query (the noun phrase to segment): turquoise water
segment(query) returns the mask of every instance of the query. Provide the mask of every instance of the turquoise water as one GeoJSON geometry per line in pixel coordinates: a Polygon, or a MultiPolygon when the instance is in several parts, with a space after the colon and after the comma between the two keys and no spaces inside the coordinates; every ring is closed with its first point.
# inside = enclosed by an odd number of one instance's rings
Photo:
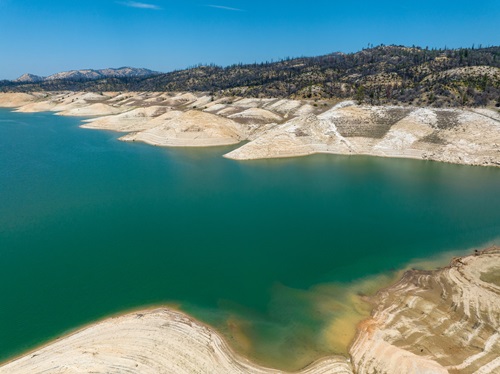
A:
{"type": "Polygon", "coordinates": [[[173,304],[221,330],[238,350],[270,365],[296,368],[309,360],[341,350],[323,332],[344,310],[345,300],[362,291],[364,280],[404,267],[415,258],[428,258],[450,250],[461,251],[495,241],[500,237],[500,169],[460,166],[421,161],[323,155],[292,159],[239,162],[220,157],[232,148],[188,149],[164,149],[141,144],[119,143],[117,133],[79,129],[79,119],[61,117],[46,113],[23,114],[0,110],[0,360],[6,359],[85,324],[115,313],[148,305],[173,304]],[[290,361],[290,351],[299,358],[290,361]]]}

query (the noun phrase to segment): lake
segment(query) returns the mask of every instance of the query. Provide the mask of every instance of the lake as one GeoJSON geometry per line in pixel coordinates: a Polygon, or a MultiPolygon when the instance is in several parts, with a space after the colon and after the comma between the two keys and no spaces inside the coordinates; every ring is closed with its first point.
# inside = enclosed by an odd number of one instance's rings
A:
{"type": "Polygon", "coordinates": [[[80,120],[46,113],[24,114],[0,110],[0,360],[7,359],[89,323],[117,313],[155,305],[171,305],[219,329],[236,350],[264,364],[293,370],[327,354],[345,353],[356,322],[370,311],[358,296],[368,294],[391,281],[400,269],[418,264],[419,259],[446,264],[452,254],[466,253],[474,248],[500,242],[500,169],[442,164],[437,162],[354,156],[317,155],[301,158],[239,162],[221,157],[235,147],[168,149],[118,141],[119,133],[79,129],[80,120]]]}

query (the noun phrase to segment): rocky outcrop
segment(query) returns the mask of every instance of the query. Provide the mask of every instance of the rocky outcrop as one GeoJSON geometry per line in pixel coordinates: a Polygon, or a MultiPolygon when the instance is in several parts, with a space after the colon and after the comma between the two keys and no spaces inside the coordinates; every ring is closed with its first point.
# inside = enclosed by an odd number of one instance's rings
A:
{"type": "Polygon", "coordinates": [[[355,371],[360,373],[500,373],[500,248],[496,247],[473,255],[453,260],[450,266],[436,271],[408,271],[398,283],[378,293],[371,301],[375,307],[372,317],[360,324],[358,335],[350,350],[355,371]]]}

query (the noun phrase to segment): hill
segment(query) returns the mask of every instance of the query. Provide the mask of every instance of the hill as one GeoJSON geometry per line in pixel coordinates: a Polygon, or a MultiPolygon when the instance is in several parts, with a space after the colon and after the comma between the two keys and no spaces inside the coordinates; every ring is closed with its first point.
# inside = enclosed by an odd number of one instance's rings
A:
{"type": "Polygon", "coordinates": [[[54,81],[70,81],[74,82],[88,80],[96,80],[110,78],[121,78],[144,77],[160,74],[160,73],[147,69],[141,68],[122,67],[117,69],[111,68],[96,70],[92,69],[74,70],[58,73],[45,77],[34,75],[29,73],[25,74],[13,81],[13,82],[25,84],[54,81]]]}
{"type": "Polygon", "coordinates": [[[392,46],[380,46],[349,54],[337,53],[316,57],[304,57],[257,64],[238,64],[226,67],[212,65],[202,66],[145,77],[115,77],[100,79],[88,79],[84,77],[74,77],[56,78],[33,83],[0,81],[0,90],[21,92],[40,91],[60,91],[64,90],[100,92],[104,91],[205,92],[217,97],[229,96],[287,98],[294,99],[325,99],[338,100],[353,99],[360,103],[375,105],[387,104],[444,107],[471,106],[500,106],[500,47],[457,49],[432,49],[416,47],[392,46]]]}

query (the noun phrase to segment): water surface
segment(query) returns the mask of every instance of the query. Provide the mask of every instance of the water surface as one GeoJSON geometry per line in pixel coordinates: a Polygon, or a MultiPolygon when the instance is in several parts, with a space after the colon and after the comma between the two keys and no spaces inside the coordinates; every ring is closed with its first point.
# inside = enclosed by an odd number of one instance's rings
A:
{"type": "Polygon", "coordinates": [[[290,159],[241,162],[221,158],[231,147],[199,149],[164,149],[141,144],[117,142],[117,133],[79,129],[79,119],[55,116],[48,113],[22,114],[0,109],[0,360],[6,359],[82,325],[111,314],[148,305],[173,304],[221,330],[236,349],[266,364],[284,368],[297,368],[322,355],[344,352],[357,314],[367,313],[356,294],[369,292],[416,258],[428,258],[450,251],[462,251],[497,240],[500,232],[500,169],[461,166],[422,161],[324,155],[290,159]]]}

